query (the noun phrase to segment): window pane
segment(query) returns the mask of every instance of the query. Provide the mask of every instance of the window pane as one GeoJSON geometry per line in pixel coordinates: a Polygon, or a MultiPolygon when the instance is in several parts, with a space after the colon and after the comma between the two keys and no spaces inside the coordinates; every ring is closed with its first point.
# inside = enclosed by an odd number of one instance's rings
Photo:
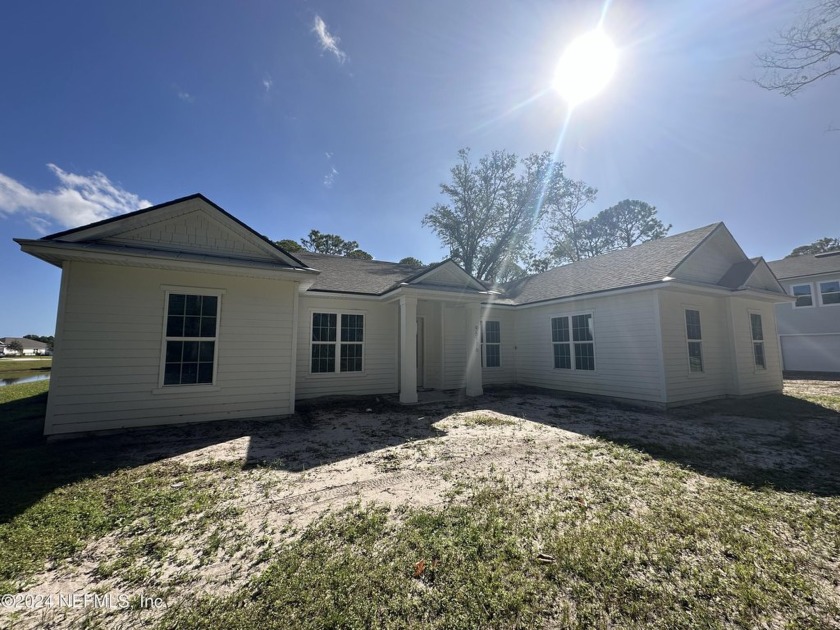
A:
{"type": "Polygon", "coordinates": [[[186,315],[197,316],[201,316],[201,296],[193,295],[186,295],[185,312],[186,315]]]}
{"type": "Polygon", "coordinates": [[[214,357],[215,342],[199,342],[199,355],[198,360],[202,362],[213,362],[214,357]]]}
{"type": "Polygon", "coordinates": [[[552,326],[552,342],[567,342],[570,340],[569,335],[569,323],[567,317],[560,317],[558,318],[552,318],[551,322],[552,326]]]}
{"type": "Polygon", "coordinates": [[[198,363],[182,363],[181,378],[181,384],[193,384],[197,383],[198,373],[198,363]]]}
{"type": "Polygon", "coordinates": [[[813,300],[810,283],[807,285],[796,285],[792,287],[793,295],[797,298],[794,306],[798,307],[813,306],[813,300]]]}
{"type": "Polygon", "coordinates": [[[205,317],[215,317],[217,314],[217,306],[218,300],[217,296],[202,296],[202,309],[201,314],[205,317]]]}
{"type": "Polygon", "coordinates": [[[689,339],[698,340],[702,339],[700,320],[700,313],[696,310],[686,310],[685,313],[687,337],[689,339]]]}
{"type": "Polygon", "coordinates": [[[490,344],[485,346],[485,363],[486,367],[500,367],[500,346],[495,344],[490,344]]]}
{"type": "Polygon", "coordinates": [[[166,363],[173,363],[177,362],[180,363],[182,356],[183,342],[175,341],[167,341],[166,346],[166,363]]]}
{"type": "Polygon", "coordinates": [[[168,315],[184,315],[185,302],[186,296],[179,294],[170,294],[169,296],[168,315]]]}
{"type": "Polygon", "coordinates": [[[594,340],[592,325],[592,317],[590,313],[585,315],[577,315],[572,317],[573,340],[577,341],[590,341],[594,340]]]}
{"type": "Polygon", "coordinates": [[[212,383],[213,364],[211,363],[202,362],[198,364],[198,374],[197,383],[212,383]]]}
{"type": "Polygon", "coordinates": [[[167,319],[167,324],[166,337],[179,337],[183,336],[184,318],[183,316],[174,316],[170,315],[167,319]]]}
{"type": "Polygon", "coordinates": [[[335,372],[335,344],[312,344],[312,360],[311,371],[314,373],[335,372]]]}
{"type": "Polygon", "coordinates": [[[197,336],[206,337],[216,337],[216,316],[202,316],[201,319],[200,330],[200,334],[197,336]]]}
{"type": "Polygon", "coordinates": [[[758,367],[765,368],[764,345],[763,343],[754,343],[754,353],[755,365],[758,367]]]}
{"type": "Polygon", "coordinates": [[[183,362],[198,362],[198,352],[199,342],[183,342],[183,362]]]}
{"type": "Polygon", "coordinates": [[[184,330],[183,337],[196,337],[200,336],[200,326],[201,318],[197,316],[188,316],[184,318],[184,330]]]}
{"type": "Polygon", "coordinates": [[[820,285],[821,298],[823,304],[840,304],[840,282],[836,281],[832,281],[828,282],[821,282],[820,285]]]}
{"type": "Polygon", "coordinates": [[[570,344],[566,343],[562,343],[558,344],[554,344],[554,367],[562,369],[571,369],[571,361],[570,344]]]}
{"type": "Polygon", "coordinates": [[[340,372],[357,372],[362,371],[362,344],[341,344],[341,351],[340,372]]]}
{"type": "Polygon", "coordinates": [[[750,314],[751,322],[752,340],[757,341],[763,340],[763,332],[761,314],[750,314]]]}
{"type": "Polygon", "coordinates": [[[337,318],[336,314],[320,313],[313,313],[312,341],[329,342],[334,342],[336,339],[336,326],[337,318]]]}
{"type": "Polygon", "coordinates": [[[688,342],[689,362],[691,372],[703,372],[702,349],[702,344],[699,342],[692,342],[688,342]]]}
{"type": "Polygon", "coordinates": [[[363,342],[363,315],[341,315],[341,340],[347,342],[363,342]]]}
{"type": "Polygon", "coordinates": [[[165,367],[164,380],[164,385],[175,385],[180,384],[181,363],[167,363],[165,367]]]}
{"type": "Polygon", "coordinates": [[[575,343],[575,368],[579,370],[595,370],[594,344],[590,343],[575,343]]]}
{"type": "Polygon", "coordinates": [[[500,343],[500,322],[496,321],[485,321],[485,342],[493,344],[494,343],[500,343]]]}

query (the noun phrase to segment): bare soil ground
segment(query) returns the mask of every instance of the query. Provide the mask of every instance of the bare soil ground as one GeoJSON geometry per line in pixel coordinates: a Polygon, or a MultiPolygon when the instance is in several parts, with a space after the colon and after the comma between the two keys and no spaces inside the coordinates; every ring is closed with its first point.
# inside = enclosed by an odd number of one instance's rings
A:
{"type": "MultiPolygon", "coordinates": [[[[709,477],[726,477],[757,487],[767,482],[784,491],[840,495],[837,462],[840,458],[840,415],[824,407],[796,398],[790,412],[768,413],[762,400],[740,402],[735,408],[723,402],[666,412],[519,390],[498,390],[461,405],[445,402],[406,408],[382,399],[367,398],[311,408],[288,419],[186,426],[101,438],[106,457],[120,458],[126,466],[174,466],[184,475],[200,476],[217,499],[213,511],[191,515],[178,527],[159,536],[155,550],[137,549],[137,537],[154,529],[134,523],[93,542],[71,559],[34,576],[22,597],[40,597],[60,593],[110,593],[115,596],[159,595],[169,607],[198,593],[225,594],[243,585],[277,549],[326,513],[357,502],[379,502],[393,507],[394,519],[406,508],[437,505],[454,484],[499,474],[526,488],[547,477],[563,478],[561,453],[569,443],[601,439],[632,446],[657,458],[674,461],[709,477]],[[121,557],[120,571],[103,571],[121,557]]],[[[15,616],[16,627],[62,627],[88,620],[114,627],[138,627],[154,620],[160,610],[94,610],[86,607],[19,609],[15,616]]],[[[840,396],[839,381],[788,381],[784,392],[793,396],[840,396]]],[[[572,493],[576,480],[567,478],[572,493]]]]}

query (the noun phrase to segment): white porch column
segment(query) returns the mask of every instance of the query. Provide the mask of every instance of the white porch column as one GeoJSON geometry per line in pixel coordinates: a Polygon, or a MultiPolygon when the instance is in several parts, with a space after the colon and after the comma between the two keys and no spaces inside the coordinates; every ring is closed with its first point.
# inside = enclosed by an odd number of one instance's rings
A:
{"type": "Polygon", "coordinates": [[[417,323],[416,319],[417,305],[417,298],[402,296],[399,301],[400,305],[400,403],[416,403],[418,399],[417,394],[417,323]]]}
{"type": "Polygon", "coordinates": [[[465,306],[466,320],[465,340],[466,352],[465,392],[467,396],[478,396],[483,395],[481,350],[480,339],[480,313],[481,305],[477,303],[469,303],[465,306]]]}

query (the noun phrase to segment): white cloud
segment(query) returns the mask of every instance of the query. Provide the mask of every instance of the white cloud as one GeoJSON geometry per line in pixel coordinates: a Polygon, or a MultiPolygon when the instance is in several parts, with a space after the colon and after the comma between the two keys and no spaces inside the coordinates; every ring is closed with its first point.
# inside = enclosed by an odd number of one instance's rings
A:
{"type": "Polygon", "coordinates": [[[269,75],[265,75],[263,79],[262,80],[262,84],[264,88],[266,93],[270,92],[271,89],[273,85],[273,81],[269,75]]]}
{"type": "Polygon", "coordinates": [[[178,98],[184,102],[192,103],[196,100],[193,95],[177,86],[175,86],[176,93],[178,98]]]}
{"type": "Polygon", "coordinates": [[[329,32],[323,19],[316,14],[312,30],[315,32],[323,51],[327,51],[333,54],[341,65],[344,63],[347,57],[346,53],[339,48],[340,39],[329,32]]]}
{"type": "Polygon", "coordinates": [[[149,202],[111,182],[102,172],[96,172],[89,176],[79,175],[67,172],[52,163],[48,167],[60,181],[56,189],[43,192],[33,190],[0,172],[0,217],[20,213],[39,234],[45,234],[57,227],[68,228],[91,223],[153,205],[149,202]]]}
{"type": "Polygon", "coordinates": [[[331,166],[329,172],[325,175],[323,180],[323,184],[325,188],[330,189],[333,187],[336,177],[339,173],[336,168],[331,166]]]}

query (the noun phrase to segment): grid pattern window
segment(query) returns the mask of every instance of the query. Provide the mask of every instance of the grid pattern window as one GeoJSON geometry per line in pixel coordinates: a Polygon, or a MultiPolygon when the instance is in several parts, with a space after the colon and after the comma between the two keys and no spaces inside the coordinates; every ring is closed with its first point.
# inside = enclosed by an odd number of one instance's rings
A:
{"type": "Polygon", "coordinates": [[[762,320],[761,315],[756,313],[750,313],[751,332],[753,345],[755,367],[766,368],[766,364],[764,350],[764,342],[762,320]]]}
{"type": "Polygon", "coordinates": [[[213,381],[218,323],[218,296],[198,295],[171,293],[168,296],[165,346],[164,385],[180,385],[211,384],[213,381]]]}
{"type": "Polygon", "coordinates": [[[363,372],[364,314],[313,313],[312,320],[311,353],[311,373],[356,372],[363,372]]]}
{"type": "Polygon", "coordinates": [[[500,321],[485,321],[482,330],[482,344],[484,367],[491,368],[501,366],[501,355],[500,350],[501,342],[500,321]]]}
{"type": "Polygon", "coordinates": [[[801,285],[794,285],[791,287],[792,295],[796,297],[794,308],[809,307],[814,306],[813,301],[812,288],[811,284],[805,284],[801,285]]]}
{"type": "Polygon", "coordinates": [[[688,309],[685,311],[686,331],[690,372],[702,373],[704,370],[702,352],[702,335],[700,319],[700,312],[697,310],[688,309]]]}
{"type": "Polygon", "coordinates": [[[551,319],[551,324],[554,366],[557,369],[570,369],[591,371],[595,369],[594,338],[593,320],[592,313],[569,316],[556,317],[551,319]]]}
{"type": "Polygon", "coordinates": [[[840,304],[840,281],[836,280],[823,282],[819,282],[821,305],[831,305],[840,304]]]}

